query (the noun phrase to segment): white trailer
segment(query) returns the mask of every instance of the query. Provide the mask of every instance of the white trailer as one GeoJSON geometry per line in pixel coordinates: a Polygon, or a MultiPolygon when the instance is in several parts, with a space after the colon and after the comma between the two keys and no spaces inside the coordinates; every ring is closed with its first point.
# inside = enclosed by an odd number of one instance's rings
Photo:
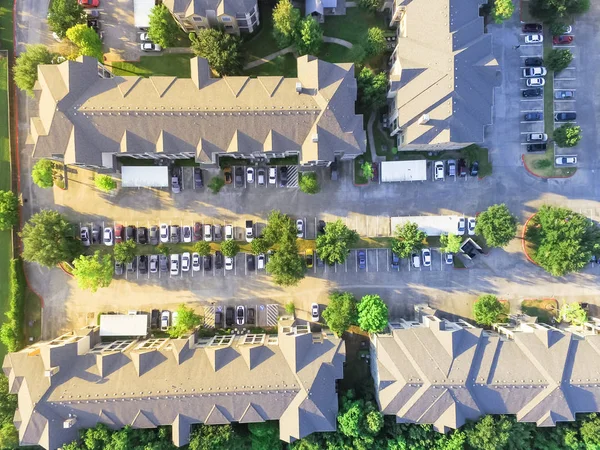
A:
{"type": "Polygon", "coordinates": [[[155,5],[155,0],[134,0],[134,21],[135,27],[141,30],[147,30],[149,27],[149,19],[150,13],[152,9],[155,5]]]}

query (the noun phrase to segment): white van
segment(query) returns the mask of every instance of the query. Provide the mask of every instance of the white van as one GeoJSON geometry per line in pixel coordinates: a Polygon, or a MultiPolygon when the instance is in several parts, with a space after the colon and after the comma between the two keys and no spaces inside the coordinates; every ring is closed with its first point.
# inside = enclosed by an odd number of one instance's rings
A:
{"type": "Polygon", "coordinates": [[[265,255],[266,254],[262,253],[257,256],[257,270],[264,270],[265,268],[265,255]]]}
{"type": "Polygon", "coordinates": [[[420,268],[421,260],[420,262],[420,257],[418,254],[414,253],[411,255],[411,259],[413,267],[418,268],[420,268]]]}

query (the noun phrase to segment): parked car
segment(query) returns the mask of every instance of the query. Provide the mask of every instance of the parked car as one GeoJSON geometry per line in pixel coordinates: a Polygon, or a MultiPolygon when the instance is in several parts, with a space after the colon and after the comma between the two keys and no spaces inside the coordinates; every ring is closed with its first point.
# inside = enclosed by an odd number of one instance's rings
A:
{"type": "Polygon", "coordinates": [[[287,186],[288,176],[288,170],[287,166],[281,166],[279,170],[279,172],[280,186],[283,187],[287,186]]]}
{"type": "Polygon", "coordinates": [[[524,65],[528,67],[532,67],[543,66],[543,58],[539,57],[530,57],[525,59],[524,64],[524,65]]]}
{"type": "Polygon", "coordinates": [[[436,161],[434,165],[434,179],[437,180],[444,180],[444,172],[445,174],[444,167],[444,162],[442,161],[436,161]]]}
{"type": "Polygon", "coordinates": [[[253,223],[251,220],[247,220],[246,223],[245,231],[246,241],[251,243],[254,237],[253,234],[253,223]]]}
{"type": "Polygon", "coordinates": [[[150,273],[157,273],[158,271],[158,266],[159,260],[158,255],[151,255],[149,258],[149,263],[150,273]]]}
{"type": "Polygon", "coordinates": [[[522,25],[522,31],[525,33],[538,33],[542,31],[542,24],[534,23],[526,23],[522,25]]]}
{"type": "Polygon", "coordinates": [[[204,240],[208,242],[210,242],[213,240],[212,225],[209,224],[205,224],[204,227],[204,240]]]}
{"type": "Polygon", "coordinates": [[[189,252],[185,252],[182,254],[181,263],[181,270],[184,272],[188,272],[190,268],[191,262],[191,256],[189,252]]]}
{"type": "Polygon", "coordinates": [[[365,250],[358,250],[357,255],[357,259],[358,269],[363,270],[367,269],[366,268],[366,254],[365,250]]]}
{"type": "Polygon", "coordinates": [[[159,266],[160,272],[167,272],[169,268],[168,265],[168,259],[167,255],[161,254],[159,256],[159,266]]]}
{"type": "Polygon", "coordinates": [[[394,269],[399,269],[400,259],[398,255],[394,252],[392,250],[391,255],[391,268],[394,269]]]}
{"type": "Polygon", "coordinates": [[[85,226],[80,228],[80,238],[83,245],[87,247],[91,245],[89,230],[89,227],[85,226]]]}
{"type": "Polygon", "coordinates": [[[543,120],[543,113],[541,112],[529,112],[524,115],[524,121],[539,121],[543,120]]]}
{"type": "Polygon", "coordinates": [[[212,269],[212,254],[211,256],[210,254],[203,257],[203,267],[204,271],[211,271],[212,269]]]}
{"type": "Polygon", "coordinates": [[[554,36],[553,39],[553,44],[556,45],[566,45],[572,43],[574,39],[574,36],[570,35],[562,35],[558,36],[554,36]]]}
{"type": "Polygon", "coordinates": [[[139,35],[140,42],[151,42],[153,41],[149,38],[149,36],[147,32],[144,32],[139,35]]]}
{"type": "Polygon", "coordinates": [[[147,274],[148,272],[148,257],[145,255],[141,255],[137,258],[139,259],[138,268],[140,274],[147,274]]]}
{"type": "Polygon", "coordinates": [[[277,168],[275,167],[269,167],[268,170],[268,183],[271,185],[276,185],[277,181],[277,168]]]}
{"type": "Polygon", "coordinates": [[[543,42],[543,35],[539,34],[531,34],[525,36],[525,43],[530,44],[538,44],[543,42]]]}
{"type": "Polygon", "coordinates": [[[316,322],[319,320],[320,314],[319,309],[319,305],[316,303],[312,303],[311,306],[311,321],[316,322]]]}
{"type": "Polygon", "coordinates": [[[203,187],[203,181],[202,172],[200,168],[195,166],[193,171],[194,177],[194,185],[196,189],[198,189],[203,187]]]}
{"type": "Polygon", "coordinates": [[[468,235],[475,235],[476,219],[473,217],[469,217],[468,220],[467,225],[468,235]]]}
{"type": "Polygon", "coordinates": [[[214,240],[217,241],[221,241],[222,239],[222,231],[221,233],[222,228],[221,225],[218,224],[213,226],[214,236],[214,240]]]}
{"type": "Polygon", "coordinates": [[[225,240],[233,240],[233,226],[229,224],[225,226],[225,240]]]}
{"type": "Polygon", "coordinates": [[[460,235],[464,234],[466,227],[466,220],[464,217],[460,217],[458,220],[457,229],[459,235],[460,235]]]}
{"type": "Polygon", "coordinates": [[[114,238],[115,244],[121,243],[123,240],[123,225],[119,224],[116,224],[114,230],[114,238]]]}
{"type": "Polygon", "coordinates": [[[254,255],[250,254],[247,254],[246,258],[247,268],[248,271],[254,271],[255,269],[255,259],[254,255]]]}
{"type": "Polygon", "coordinates": [[[447,175],[450,177],[456,177],[456,161],[452,159],[447,161],[447,175]]]}
{"type": "Polygon", "coordinates": [[[251,307],[250,306],[247,310],[247,314],[246,323],[249,325],[254,325],[256,316],[255,309],[251,307]]]}
{"type": "Polygon", "coordinates": [[[171,179],[171,188],[172,192],[176,194],[181,192],[181,187],[180,180],[178,176],[173,175],[171,179]]]}
{"type": "Polygon", "coordinates": [[[201,268],[200,261],[200,256],[197,252],[193,252],[195,253],[192,253],[192,270],[198,272],[196,271],[200,271],[200,266],[201,268]]]}
{"type": "Polygon", "coordinates": [[[170,311],[166,310],[162,312],[161,317],[161,330],[164,331],[168,330],[168,329],[170,325],[170,311]]]}
{"type": "Polygon", "coordinates": [[[194,240],[197,241],[202,240],[202,227],[201,223],[195,221],[193,231],[194,236],[194,240]]]}
{"type": "Polygon", "coordinates": [[[527,78],[536,77],[542,77],[547,75],[547,71],[545,67],[528,67],[524,69],[523,70],[523,76],[527,78]]]}
{"type": "Polygon", "coordinates": [[[180,242],[180,227],[177,225],[171,225],[170,228],[170,242],[175,244],[180,242]]]}
{"type": "Polygon", "coordinates": [[[174,276],[179,275],[179,255],[177,254],[171,254],[170,257],[170,272],[171,276],[174,276]]]}
{"type": "Polygon", "coordinates": [[[128,263],[127,262],[126,268],[127,272],[132,273],[136,272],[137,268],[137,260],[135,257],[133,260],[128,263]]]}
{"type": "Polygon", "coordinates": [[[169,241],[169,226],[164,223],[160,225],[160,242],[163,243],[168,243],[169,241]]]}
{"type": "Polygon", "coordinates": [[[237,307],[236,312],[236,325],[241,326],[245,324],[245,307],[241,305],[237,307]]]}
{"type": "Polygon", "coordinates": [[[214,319],[215,327],[217,328],[221,328],[223,325],[223,315],[221,311],[215,311],[215,321],[214,319]]]}
{"type": "Polygon", "coordinates": [[[298,219],[296,220],[297,238],[303,238],[304,236],[304,223],[302,219],[298,219]]]}
{"type": "Polygon", "coordinates": [[[233,180],[231,167],[227,167],[223,169],[223,173],[225,182],[225,184],[231,184],[233,180]]]}
{"type": "MultiPolygon", "coordinates": [[[[261,254],[257,255],[257,269],[260,270],[264,270],[265,268],[266,262],[266,258],[264,253],[259,253],[261,254]]],[[[310,250],[311,252],[313,251],[311,250],[310,250]]]]}
{"type": "Polygon", "coordinates": [[[555,121],[569,121],[576,120],[577,116],[575,112],[560,112],[555,114],[555,121]]]}
{"type": "Polygon", "coordinates": [[[330,177],[332,181],[337,181],[338,177],[338,166],[336,158],[330,165],[330,177]]]}
{"type": "Polygon", "coordinates": [[[530,89],[526,89],[522,91],[522,96],[526,98],[537,97],[541,97],[543,92],[541,88],[532,88],[530,89]]]}
{"type": "Polygon", "coordinates": [[[188,225],[184,225],[182,231],[182,239],[184,243],[188,243],[192,242],[192,230],[191,226],[188,225]]]}
{"type": "Polygon", "coordinates": [[[528,144],[526,147],[527,152],[546,151],[547,147],[547,144],[545,143],[538,143],[534,144],[528,144]]]}
{"type": "Polygon", "coordinates": [[[228,256],[226,256],[225,259],[225,269],[226,271],[230,271],[233,270],[234,266],[234,261],[232,257],[228,256]]]}
{"type": "Polygon", "coordinates": [[[545,84],[545,79],[540,77],[536,77],[534,78],[530,78],[526,80],[526,85],[527,87],[544,86],[545,84]]]}
{"type": "Polygon", "coordinates": [[[560,100],[569,100],[574,99],[575,95],[575,91],[573,90],[556,90],[554,93],[554,98],[560,100]]]}
{"type": "Polygon", "coordinates": [[[263,168],[259,168],[257,171],[257,182],[259,186],[263,186],[266,184],[265,173],[265,169],[263,168]]]}
{"type": "Polygon", "coordinates": [[[416,268],[420,268],[420,257],[417,253],[413,253],[412,255],[411,253],[411,262],[413,267],[416,268]]]}
{"type": "Polygon", "coordinates": [[[125,232],[125,241],[134,240],[136,240],[136,228],[133,226],[130,225],[126,227],[125,232]]]}
{"type": "Polygon", "coordinates": [[[140,49],[145,52],[160,52],[162,51],[162,47],[160,45],[150,42],[145,42],[140,44],[140,49]]]}
{"type": "Polygon", "coordinates": [[[100,238],[100,234],[101,230],[99,226],[94,224],[92,224],[92,232],[91,230],[92,238],[92,244],[99,244],[101,243],[100,238]]]}
{"type": "Polygon", "coordinates": [[[159,242],[159,231],[157,226],[154,225],[150,227],[149,232],[149,243],[152,245],[157,245],[159,242]]]}
{"type": "Polygon", "coordinates": [[[479,165],[478,161],[475,161],[471,164],[470,169],[470,176],[474,177],[478,176],[479,165]]]}
{"type": "Polygon", "coordinates": [[[244,184],[243,179],[243,171],[242,167],[236,167],[235,170],[235,177],[234,181],[235,181],[234,185],[236,188],[239,187],[243,187],[244,184]]]}
{"type": "Polygon", "coordinates": [[[545,142],[549,139],[548,138],[547,134],[543,133],[529,133],[527,136],[527,140],[528,142],[537,141],[545,142]]]}
{"type": "Polygon", "coordinates": [[[555,164],[558,166],[576,165],[577,163],[577,157],[575,156],[571,156],[567,157],[563,156],[564,157],[556,157],[555,160],[555,164]]]}
{"type": "Polygon", "coordinates": [[[451,253],[446,253],[445,256],[445,263],[449,265],[453,265],[453,254],[451,253]]]}
{"type": "Polygon", "coordinates": [[[306,267],[309,268],[313,268],[313,262],[314,254],[314,250],[309,248],[310,249],[306,249],[305,254],[306,267]]]}
{"type": "Polygon", "coordinates": [[[215,254],[215,267],[217,270],[222,268],[223,264],[223,255],[221,251],[216,251],[215,254]]]}
{"type": "Polygon", "coordinates": [[[250,167],[247,167],[246,172],[246,180],[247,184],[254,184],[254,168],[250,167]]]}
{"type": "Polygon", "coordinates": [[[423,265],[424,267],[428,267],[431,266],[431,250],[428,248],[424,248],[421,253],[422,255],[423,265]]]}
{"type": "Polygon", "coordinates": [[[458,160],[458,171],[459,177],[466,177],[467,173],[467,167],[466,160],[462,158],[458,160]]]}
{"type": "Polygon", "coordinates": [[[156,309],[153,309],[151,312],[151,329],[155,329],[159,327],[160,315],[160,311],[156,309]]]}
{"type": "Polygon", "coordinates": [[[138,243],[144,245],[148,243],[148,231],[146,227],[139,227],[137,230],[137,237],[138,243]]]}
{"type": "Polygon", "coordinates": [[[318,223],[317,227],[317,231],[318,235],[320,235],[325,234],[326,222],[322,220],[319,220],[318,223]]]}
{"type": "Polygon", "coordinates": [[[114,273],[119,276],[123,274],[123,265],[122,263],[115,260],[114,267],[114,273]]]}
{"type": "Polygon", "coordinates": [[[85,8],[94,8],[99,6],[100,4],[99,0],[78,0],[78,3],[85,8]]]}
{"type": "Polygon", "coordinates": [[[107,226],[104,230],[103,237],[103,241],[106,246],[112,246],[114,242],[113,237],[113,229],[107,226]]]}
{"type": "Polygon", "coordinates": [[[233,325],[234,323],[234,315],[235,311],[233,307],[227,307],[226,309],[225,322],[226,326],[228,327],[233,325]]]}

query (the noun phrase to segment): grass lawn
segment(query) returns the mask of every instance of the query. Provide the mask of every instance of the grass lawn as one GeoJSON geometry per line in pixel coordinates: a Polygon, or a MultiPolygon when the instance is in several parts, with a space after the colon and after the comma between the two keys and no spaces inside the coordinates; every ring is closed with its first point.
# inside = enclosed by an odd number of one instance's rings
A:
{"type": "Polygon", "coordinates": [[[269,61],[254,68],[244,71],[244,74],[252,77],[263,76],[275,76],[277,75],[287,77],[297,77],[297,65],[296,58],[290,53],[278,57],[271,61],[269,61]]]}
{"type": "Polygon", "coordinates": [[[2,49],[8,50],[12,52],[13,46],[13,25],[12,16],[13,0],[0,0],[0,40],[2,49]]]}
{"type": "Polygon", "coordinates": [[[360,44],[366,34],[368,29],[372,27],[379,27],[385,30],[388,28],[388,23],[386,23],[383,15],[369,12],[357,7],[353,7],[346,10],[346,15],[340,16],[326,16],[325,22],[322,26],[325,36],[339,38],[350,42],[354,44],[360,44]]]}
{"type": "Polygon", "coordinates": [[[153,76],[176,76],[180,78],[190,78],[191,74],[190,69],[190,59],[195,56],[192,54],[166,54],[159,56],[142,56],[139,62],[113,62],[111,67],[114,74],[121,76],[132,76],[136,75],[146,77],[153,76]]]}
{"type": "Polygon", "coordinates": [[[552,324],[552,319],[556,317],[556,311],[558,307],[558,302],[554,299],[547,299],[532,299],[524,300],[521,304],[521,309],[525,314],[538,317],[538,322],[549,324],[552,324]]]}
{"type": "Polygon", "coordinates": [[[319,53],[318,57],[323,60],[332,63],[337,63],[352,62],[353,58],[352,49],[342,46],[338,44],[328,43],[324,43],[319,53]]]}
{"type": "MultiPolygon", "coordinates": [[[[10,152],[8,110],[7,74],[8,68],[8,61],[5,57],[0,60],[0,124],[0,190],[11,190],[10,152]]],[[[9,263],[12,256],[12,246],[11,233],[8,231],[0,231],[0,281],[0,324],[5,318],[4,313],[8,310],[9,286],[9,263]]],[[[0,18],[0,24],[4,29],[10,21],[5,14],[4,7],[0,10],[3,14],[0,18]]],[[[4,346],[0,344],[0,357],[3,358],[5,354],[5,350],[4,346]]],[[[5,30],[1,31],[4,35],[5,30]]]]}
{"type": "Polygon", "coordinates": [[[249,62],[256,60],[280,50],[273,36],[272,6],[264,3],[259,3],[259,10],[261,23],[259,31],[252,36],[244,39],[243,51],[247,56],[249,62]]]}

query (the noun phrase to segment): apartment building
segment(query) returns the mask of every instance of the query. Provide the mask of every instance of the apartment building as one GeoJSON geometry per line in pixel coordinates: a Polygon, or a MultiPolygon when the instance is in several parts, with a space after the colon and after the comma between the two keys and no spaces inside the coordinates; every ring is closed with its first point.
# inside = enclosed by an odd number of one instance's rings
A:
{"type": "Polygon", "coordinates": [[[222,27],[226,32],[237,35],[254,32],[260,24],[259,11],[257,0],[164,0],[163,4],[169,9],[176,21],[185,32],[195,32],[204,28],[215,27],[222,27]]]}

